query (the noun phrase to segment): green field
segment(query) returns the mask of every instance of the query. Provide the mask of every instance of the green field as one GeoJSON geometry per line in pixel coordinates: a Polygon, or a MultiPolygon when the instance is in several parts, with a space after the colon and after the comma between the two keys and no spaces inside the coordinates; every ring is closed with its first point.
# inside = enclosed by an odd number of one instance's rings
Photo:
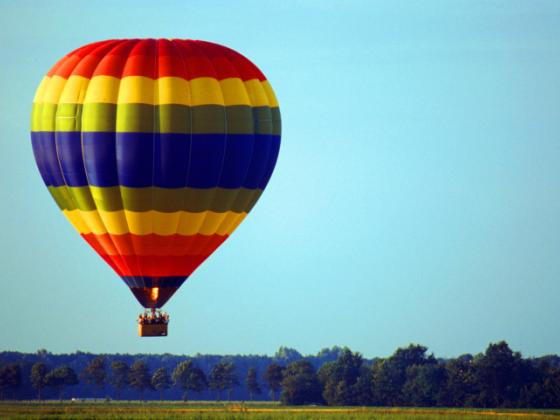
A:
{"type": "Polygon", "coordinates": [[[420,408],[341,407],[320,407],[314,406],[288,407],[265,403],[232,403],[226,404],[214,403],[148,402],[150,403],[126,402],[96,403],[92,402],[42,402],[1,402],[0,407],[0,419],[93,419],[135,419],[253,419],[257,420],[296,419],[327,419],[332,420],[343,419],[418,420],[436,419],[441,420],[490,420],[496,416],[501,420],[541,419],[560,420],[560,410],[487,410],[465,409],[420,408]]]}

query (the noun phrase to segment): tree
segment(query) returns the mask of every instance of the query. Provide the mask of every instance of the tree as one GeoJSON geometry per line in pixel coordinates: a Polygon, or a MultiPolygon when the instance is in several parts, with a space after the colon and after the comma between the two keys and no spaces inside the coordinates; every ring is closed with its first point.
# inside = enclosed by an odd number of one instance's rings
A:
{"type": "Polygon", "coordinates": [[[321,391],[321,386],[312,364],[307,361],[303,360],[295,362],[289,364],[284,372],[284,377],[281,384],[282,388],[281,399],[282,403],[292,405],[298,405],[322,402],[321,391]]]}
{"type": "Polygon", "coordinates": [[[515,407],[523,385],[523,372],[526,368],[525,364],[520,353],[512,351],[509,346],[504,340],[500,342],[490,344],[483,355],[478,355],[473,362],[475,376],[479,390],[478,400],[478,404],[484,407],[515,407]]]}
{"type": "Polygon", "coordinates": [[[46,359],[51,353],[45,349],[38,349],[36,353],[37,356],[42,359],[46,359]]]}
{"type": "Polygon", "coordinates": [[[18,388],[21,384],[21,370],[19,365],[14,363],[0,368],[0,400],[4,400],[4,394],[5,390],[10,389],[14,389],[18,388]]]}
{"type": "Polygon", "coordinates": [[[335,362],[334,371],[335,379],[346,382],[349,385],[353,385],[357,380],[360,375],[363,362],[363,357],[359,352],[353,353],[349,348],[344,348],[335,362]]]}
{"type": "Polygon", "coordinates": [[[330,348],[324,348],[319,351],[316,356],[316,357],[321,364],[322,365],[328,362],[336,360],[340,355],[343,350],[344,349],[338,346],[334,346],[330,348]]]}
{"type": "Polygon", "coordinates": [[[126,362],[120,361],[113,361],[111,364],[111,369],[112,375],[110,381],[114,387],[116,391],[116,396],[119,400],[122,391],[130,385],[130,368],[126,362]]]}
{"type": "Polygon", "coordinates": [[[47,386],[53,388],[58,394],[60,400],[62,401],[65,388],[69,386],[77,385],[79,382],[76,374],[73,369],[65,365],[61,365],[48,373],[45,377],[45,381],[47,386]]]}
{"type": "Polygon", "coordinates": [[[164,367],[157,369],[154,373],[152,377],[151,382],[152,387],[160,392],[160,400],[164,399],[163,398],[163,392],[171,387],[172,384],[171,379],[166,369],[164,367]]]}
{"type": "Polygon", "coordinates": [[[373,366],[372,392],[374,401],[373,402],[380,405],[404,405],[406,401],[402,393],[403,388],[407,378],[406,372],[410,366],[430,364],[435,364],[436,361],[433,355],[426,355],[427,349],[425,346],[410,344],[407,348],[398,348],[393,355],[386,359],[378,360],[373,366]]]}
{"type": "Polygon", "coordinates": [[[251,402],[253,399],[253,395],[256,394],[261,394],[262,392],[258,382],[257,376],[257,372],[255,368],[251,367],[248,371],[246,379],[246,385],[250,398],[251,402]]]}
{"type": "Polygon", "coordinates": [[[221,400],[221,393],[225,388],[225,384],[223,380],[223,373],[224,363],[216,363],[213,367],[210,373],[209,378],[209,388],[216,391],[216,400],[219,401],[221,400]]]}
{"type": "Polygon", "coordinates": [[[47,386],[46,378],[48,371],[46,364],[42,362],[36,362],[32,367],[31,372],[30,379],[32,386],[37,392],[37,397],[40,401],[42,398],[42,393],[43,389],[47,386]]]}
{"type": "Polygon", "coordinates": [[[447,376],[445,366],[438,364],[426,364],[424,365],[412,365],[407,370],[407,379],[404,385],[402,392],[407,405],[418,406],[430,406],[443,405],[447,376]]]}
{"type": "Polygon", "coordinates": [[[557,368],[550,368],[544,378],[542,387],[544,403],[545,408],[560,407],[560,367],[557,368]]]}
{"type": "Polygon", "coordinates": [[[346,402],[352,399],[352,393],[350,388],[345,381],[337,381],[330,378],[325,385],[323,389],[322,395],[324,399],[328,405],[334,406],[353,405],[346,402]]]}
{"type": "Polygon", "coordinates": [[[129,375],[129,382],[131,387],[137,390],[140,394],[140,399],[144,402],[144,394],[145,390],[151,388],[151,380],[149,371],[147,366],[145,362],[141,360],[136,360],[130,368],[129,375]]]}
{"type": "Polygon", "coordinates": [[[473,358],[469,353],[448,361],[445,366],[447,379],[446,390],[446,406],[459,407],[471,406],[475,403],[475,399],[477,394],[477,384],[474,371],[473,358]]]}
{"type": "Polygon", "coordinates": [[[281,346],[274,355],[274,359],[279,360],[287,364],[296,361],[301,360],[303,357],[298,351],[292,348],[281,346]]]}
{"type": "Polygon", "coordinates": [[[235,365],[231,362],[225,364],[224,374],[225,388],[228,394],[228,401],[232,400],[231,399],[231,394],[235,386],[239,385],[239,380],[237,375],[235,372],[235,365]]]}
{"type": "Polygon", "coordinates": [[[264,380],[267,382],[273,402],[276,400],[276,396],[278,392],[281,388],[281,383],[283,379],[283,372],[285,367],[272,362],[267,368],[263,376],[264,380]]]}
{"type": "Polygon", "coordinates": [[[183,390],[183,400],[188,402],[188,392],[191,391],[198,393],[202,392],[208,385],[206,377],[203,371],[199,368],[190,360],[179,363],[173,371],[172,378],[176,386],[180,386],[183,390]]]}
{"type": "MultiPolygon", "coordinates": [[[[363,358],[360,353],[354,353],[346,347],[340,353],[336,361],[325,364],[320,370],[319,374],[319,378],[324,387],[322,395],[328,405],[354,405],[358,403],[358,400],[362,401],[367,398],[362,395],[358,397],[357,383],[362,373],[363,358]]],[[[365,371],[364,376],[370,377],[365,371]]],[[[359,386],[363,388],[363,383],[359,386]]]]}
{"type": "Polygon", "coordinates": [[[102,355],[91,360],[86,367],[81,373],[80,377],[84,380],[84,382],[90,385],[101,394],[105,386],[106,374],[105,363],[105,359],[102,355]]]}
{"type": "Polygon", "coordinates": [[[372,372],[370,368],[366,366],[362,366],[360,370],[360,375],[357,380],[353,387],[354,389],[355,404],[364,406],[368,405],[372,405],[373,401],[372,390],[372,372]]]}
{"type": "Polygon", "coordinates": [[[233,363],[219,362],[212,369],[210,375],[210,389],[217,390],[217,400],[220,400],[220,396],[222,391],[227,390],[228,394],[228,402],[231,398],[231,393],[234,387],[240,383],[235,372],[235,366],[233,363]]]}
{"type": "Polygon", "coordinates": [[[551,408],[560,406],[560,374],[560,370],[555,367],[555,356],[545,356],[533,360],[532,366],[534,375],[527,382],[527,377],[518,401],[520,404],[519,406],[535,408],[551,408]],[[555,382],[555,376],[558,376],[555,382]]]}

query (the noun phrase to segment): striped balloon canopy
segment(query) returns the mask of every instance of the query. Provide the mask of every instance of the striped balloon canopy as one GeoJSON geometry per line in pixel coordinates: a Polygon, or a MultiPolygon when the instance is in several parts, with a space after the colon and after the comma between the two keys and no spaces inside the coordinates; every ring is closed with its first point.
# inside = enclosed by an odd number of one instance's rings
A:
{"type": "Polygon", "coordinates": [[[62,212],[87,243],[113,268],[145,308],[161,308],[196,268],[228,238],[251,210],[261,195],[273,172],[280,147],[280,112],[274,92],[262,72],[244,56],[224,46],[202,41],[170,39],[125,39],[103,41],[84,46],[68,54],[55,64],[40,83],[34,99],[31,122],[31,139],[36,162],[44,182],[62,212]]]}

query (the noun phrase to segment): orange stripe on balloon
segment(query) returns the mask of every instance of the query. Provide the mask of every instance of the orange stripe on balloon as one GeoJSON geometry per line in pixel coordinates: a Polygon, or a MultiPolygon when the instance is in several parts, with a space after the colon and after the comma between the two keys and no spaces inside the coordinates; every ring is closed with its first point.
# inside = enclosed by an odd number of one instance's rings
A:
{"type": "MultiPolygon", "coordinates": [[[[98,252],[105,262],[120,276],[150,276],[155,277],[178,276],[190,276],[195,269],[210,255],[210,253],[203,255],[131,255],[109,255],[98,252]]],[[[93,243],[95,241],[90,237],[86,239],[97,252],[97,250],[93,243]]]]}
{"type": "Polygon", "coordinates": [[[143,235],[126,234],[118,235],[102,234],[98,235],[92,233],[81,235],[96,252],[102,256],[160,256],[169,255],[173,256],[196,255],[209,255],[223,243],[228,237],[228,235],[204,235],[200,234],[192,235],[173,235],[163,236],[155,234],[143,235]]]}

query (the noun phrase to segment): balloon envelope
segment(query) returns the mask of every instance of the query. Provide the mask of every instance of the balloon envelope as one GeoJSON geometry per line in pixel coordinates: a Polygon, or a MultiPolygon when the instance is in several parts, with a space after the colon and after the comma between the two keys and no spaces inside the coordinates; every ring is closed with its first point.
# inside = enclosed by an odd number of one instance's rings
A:
{"type": "Polygon", "coordinates": [[[280,143],[280,112],[274,92],[262,72],[244,56],[224,46],[202,41],[157,39],[110,40],[87,45],[72,52],[56,63],[40,83],[33,102],[31,136],[34,154],[41,175],[56,203],[79,233],[125,282],[145,308],[160,308],[202,262],[228,238],[253,207],[269,181],[277,159],[280,143]]]}

